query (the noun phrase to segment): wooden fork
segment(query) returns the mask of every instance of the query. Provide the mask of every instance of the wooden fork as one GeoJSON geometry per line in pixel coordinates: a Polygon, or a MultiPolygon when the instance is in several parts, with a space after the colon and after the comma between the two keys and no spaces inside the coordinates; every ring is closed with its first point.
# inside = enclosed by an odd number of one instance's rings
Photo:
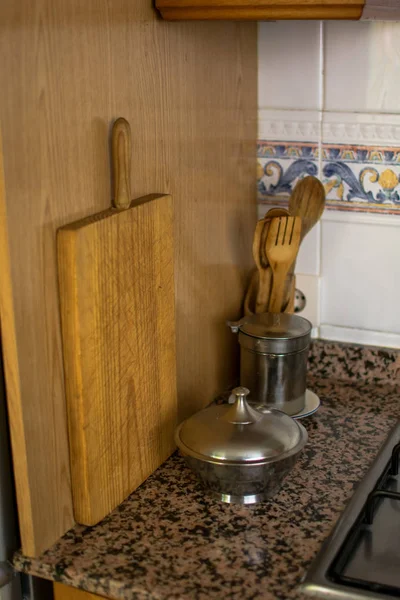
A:
{"type": "Polygon", "coordinates": [[[265,252],[266,239],[268,234],[268,227],[273,217],[284,216],[289,216],[288,210],[281,208],[273,208],[257,223],[253,241],[253,256],[258,272],[253,274],[246,296],[244,308],[247,314],[250,310],[249,300],[255,298],[252,304],[255,313],[262,313],[268,311],[269,300],[272,282],[272,274],[265,252]],[[253,288],[256,288],[256,295],[253,294],[253,288]]]}
{"type": "Polygon", "coordinates": [[[269,312],[273,312],[277,313],[281,312],[284,296],[286,276],[297,255],[300,243],[301,229],[301,217],[277,217],[272,219],[269,228],[265,247],[265,251],[273,273],[273,280],[271,293],[269,303],[269,312]]]}

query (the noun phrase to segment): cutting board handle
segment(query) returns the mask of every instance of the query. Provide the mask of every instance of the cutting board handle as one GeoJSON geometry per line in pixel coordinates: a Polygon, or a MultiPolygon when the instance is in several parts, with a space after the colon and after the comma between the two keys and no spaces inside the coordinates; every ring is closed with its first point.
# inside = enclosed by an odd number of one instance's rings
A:
{"type": "Polygon", "coordinates": [[[112,157],[114,180],[114,207],[118,209],[128,209],[131,203],[130,176],[131,144],[131,129],[128,121],[122,117],[117,119],[114,123],[112,131],[112,157]]]}

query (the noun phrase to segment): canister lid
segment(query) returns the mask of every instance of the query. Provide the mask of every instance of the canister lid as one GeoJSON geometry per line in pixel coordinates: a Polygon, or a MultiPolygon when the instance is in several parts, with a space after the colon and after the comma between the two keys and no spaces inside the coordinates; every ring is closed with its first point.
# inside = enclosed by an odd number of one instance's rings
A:
{"type": "Polygon", "coordinates": [[[260,412],[249,406],[246,401],[246,397],[249,393],[248,389],[240,387],[232,391],[236,398],[235,404],[213,405],[197,413],[180,425],[176,432],[175,439],[178,446],[184,454],[209,462],[220,464],[232,463],[239,464],[267,463],[282,459],[298,451],[299,446],[304,445],[307,439],[307,434],[297,422],[283,412],[273,409],[260,412]]]}
{"type": "Polygon", "coordinates": [[[311,330],[311,323],[307,320],[301,317],[284,313],[264,313],[250,316],[246,318],[244,323],[240,326],[240,331],[245,334],[255,337],[267,339],[284,339],[288,340],[304,336],[309,334],[311,330]]]}
{"type": "Polygon", "coordinates": [[[249,337],[247,339],[240,336],[240,341],[241,345],[258,352],[287,353],[299,351],[308,346],[310,340],[312,325],[308,320],[300,316],[283,313],[262,313],[244,317],[240,321],[228,323],[232,330],[249,337]]]}

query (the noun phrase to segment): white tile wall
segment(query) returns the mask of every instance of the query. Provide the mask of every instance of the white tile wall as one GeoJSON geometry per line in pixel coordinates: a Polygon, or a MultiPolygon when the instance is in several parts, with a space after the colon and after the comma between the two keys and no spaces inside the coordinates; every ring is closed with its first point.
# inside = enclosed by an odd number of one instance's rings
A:
{"type": "MultiPolygon", "coordinates": [[[[319,144],[319,175],[324,181],[322,155],[323,143],[400,148],[400,23],[333,22],[284,22],[259,24],[259,138],[264,140],[314,142],[319,144]]],[[[306,276],[307,286],[312,275],[318,278],[319,300],[319,314],[313,326],[318,326],[321,337],[366,344],[400,347],[400,312],[398,306],[400,295],[400,214],[376,214],[361,212],[346,212],[344,201],[349,190],[345,185],[345,191],[338,189],[342,196],[341,211],[325,211],[320,228],[314,229],[303,242],[297,264],[297,272],[306,276]]],[[[365,190],[374,190],[375,197],[383,188],[387,177],[378,181],[372,172],[364,176],[365,190]]],[[[387,168],[400,179],[400,163],[387,165],[372,165],[379,177],[387,168]]],[[[362,164],[351,168],[357,177],[361,177],[362,164]]],[[[260,205],[260,216],[270,207],[260,205]]]]}
{"type": "Polygon", "coordinates": [[[370,222],[347,221],[346,214],[331,215],[329,216],[338,220],[326,220],[322,221],[321,274],[321,323],[338,325],[342,327],[371,330],[400,334],[400,312],[398,304],[399,292],[399,270],[400,241],[398,217],[371,217],[370,222]]]}
{"type": "Polygon", "coordinates": [[[325,36],[325,109],[330,111],[381,112],[400,112],[400,24],[396,22],[381,23],[377,22],[347,22],[331,21],[324,24],[325,36]]]}
{"type": "Polygon", "coordinates": [[[319,64],[320,30],[319,23],[315,21],[279,21],[260,23],[259,28],[259,104],[259,108],[300,109],[317,109],[319,105],[319,64]]]}

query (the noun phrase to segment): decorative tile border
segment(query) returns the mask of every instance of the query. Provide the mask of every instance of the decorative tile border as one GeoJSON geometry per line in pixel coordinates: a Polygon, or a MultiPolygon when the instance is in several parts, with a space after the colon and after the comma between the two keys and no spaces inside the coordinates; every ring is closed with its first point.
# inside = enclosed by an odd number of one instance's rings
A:
{"type": "Polygon", "coordinates": [[[257,147],[258,167],[258,197],[260,203],[273,204],[284,204],[298,180],[308,175],[319,176],[325,187],[327,195],[327,208],[340,210],[381,213],[388,214],[400,214],[400,146],[375,146],[356,144],[325,143],[321,145],[315,142],[277,141],[259,140],[257,147]]]}
{"type": "MultiPolygon", "coordinates": [[[[325,143],[343,143],[370,146],[398,146],[400,142],[400,115],[336,113],[324,113],[323,117],[324,119],[322,126],[322,138],[325,143]]],[[[291,139],[299,139],[295,137],[291,139]]]]}
{"type": "Polygon", "coordinates": [[[258,113],[259,140],[271,140],[305,142],[318,142],[322,139],[324,143],[365,145],[373,147],[388,146],[400,146],[400,114],[364,113],[336,112],[298,110],[260,109],[258,113]]]}
{"type": "Polygon", "coordinates": [[[346,209],[348,205],[357,207],[356,210],[366,210],[372,212],[379,212],[400,213],[400,148],[357,146],[352,145],[324,144],[322,148],[322,180],[326,190],[329,207],[334,208],[346,209]]]}
{"type": "Polygon", "coordinates": [[[318,176],[318,144],[301,142],[274,142],[259,140],[257,146],[258,168],[258,197],[261,202],[272,203],[286,198],[291,192],[296,182],[305,176],[310,175],[318,176]]]}
{"type": "Polygon", "coordinates": [[[259,134],[258,136],[260,140],[273,140],[307,142],[318,142],[321,136],[321,123],[322,115],[321,111],[277,110],[260,109],[258,113],[258,122],[259,134]]]}

